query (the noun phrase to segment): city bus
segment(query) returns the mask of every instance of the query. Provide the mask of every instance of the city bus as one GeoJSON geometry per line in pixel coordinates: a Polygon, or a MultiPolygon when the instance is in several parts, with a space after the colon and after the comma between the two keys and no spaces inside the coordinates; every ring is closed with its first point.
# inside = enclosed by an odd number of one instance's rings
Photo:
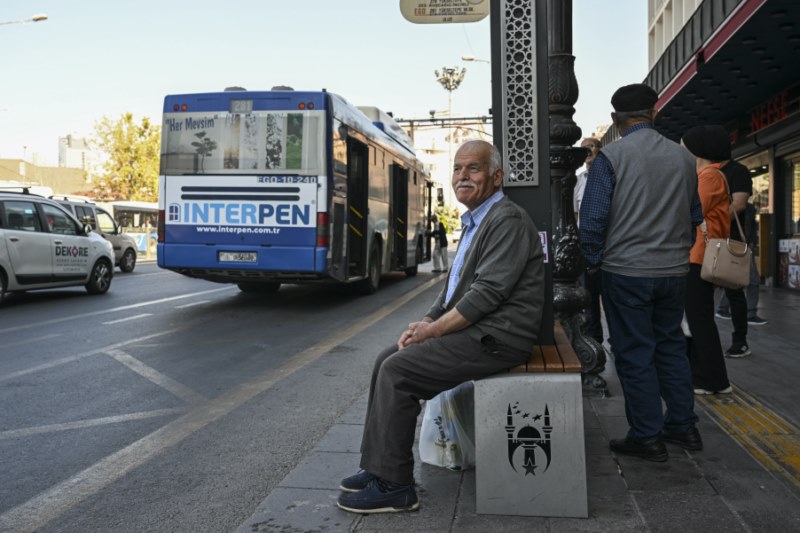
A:
{"type": "Polygon", "coordinates": [[[431,181],[427,169],[416,157],[411,140],[391,117],[376,108],[357,108],[333,93],[285,90],[249,91],[237,89],[214,93],[171,95],[164,100],[159,184],[157,265],[194,278],[237,285],[244,292],[275,292],[282,283],[336,282],[353,284],[361,293],[372,294],[378,289],[381,275],[395,270],[414,277],[420,263],[430,260],[430,248],[425,235],[431,210],[431,181]]]}
{"type": "Polygon", "coordinates": [[[114,201],[109,204],[114,218],[125,233],[129,234],[136,240],[138,251],[145,254],[145,258],[149,259],[156,254],[156,232],[158,212],[158,202],[132,201],[114,201]]]}

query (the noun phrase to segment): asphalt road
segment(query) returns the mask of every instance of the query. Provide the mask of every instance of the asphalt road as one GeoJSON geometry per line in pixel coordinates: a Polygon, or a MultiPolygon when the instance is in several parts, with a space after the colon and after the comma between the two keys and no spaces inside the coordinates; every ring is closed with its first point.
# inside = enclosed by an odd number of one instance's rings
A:
{"type": "Polygon", "coordinates": [[[0,531],[231,531],[241,524],[349,406],[365,392],[373,359],[378,350],[395,339],[406,324],[424,314],[443,278],[430,275],[428,263],[417,277],[385,276],[378,294],[361,297],[345,286],[284,286],[276,296],[241,294],[236,287],[189,279],[157,268],[154,264],[140,264],[132,274],[116,273],[109,294],[91,297],[81,288],[44,291],[12,296],[0,311],[0,531]]]}

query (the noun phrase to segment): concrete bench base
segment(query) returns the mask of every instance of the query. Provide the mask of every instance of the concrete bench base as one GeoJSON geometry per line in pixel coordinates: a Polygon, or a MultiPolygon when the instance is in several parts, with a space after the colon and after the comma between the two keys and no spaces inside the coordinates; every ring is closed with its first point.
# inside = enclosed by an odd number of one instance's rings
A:
{"type": "Polygon", "coordinates": [[[573,372],[499,374],[475,382],[476,507],[477,513],[529,516],[588,517],[581,374],[573,372]]]}

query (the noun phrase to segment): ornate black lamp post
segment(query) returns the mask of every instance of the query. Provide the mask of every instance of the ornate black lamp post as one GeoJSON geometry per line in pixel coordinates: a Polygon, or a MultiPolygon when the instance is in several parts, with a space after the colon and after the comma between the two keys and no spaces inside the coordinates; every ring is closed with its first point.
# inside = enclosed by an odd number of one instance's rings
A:
{"type": "Polygon", "coordinates": [[[574,57],[572,53],[572,0],[548,0],[549,102],[550,136],[550,167],[553,240],[555,253],[553,269],[554,315],[564,327],[571,343],[582,363],[584,386],[605,390],[605,381],[598,375],[605,367],[606,357],[603,347],[594,339],[583,335],[581,331],[582,312],[590,303],[590,294],[576,281],[584,269],[584,260],[580,250],[577,228],[573,208],[573,192],[576,181],[575,172],[587,155],[587,149],[572,146],[581,138],[581,131],[572,118],[575,111],[574,105],[578,98],[578,86],[574,72],[574,57]]]}

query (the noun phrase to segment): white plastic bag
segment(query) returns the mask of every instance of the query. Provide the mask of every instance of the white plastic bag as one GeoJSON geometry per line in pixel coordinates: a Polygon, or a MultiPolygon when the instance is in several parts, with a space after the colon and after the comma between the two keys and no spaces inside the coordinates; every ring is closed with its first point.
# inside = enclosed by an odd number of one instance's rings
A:
{"type": "Polygon", "coordinates": [[[462,470],[474,467],[475,460],[474,437],[474,384],[469,381],[440,394],[426,402],[419,442],[420,459],[425,463],[454,470],[462,470]]]}

